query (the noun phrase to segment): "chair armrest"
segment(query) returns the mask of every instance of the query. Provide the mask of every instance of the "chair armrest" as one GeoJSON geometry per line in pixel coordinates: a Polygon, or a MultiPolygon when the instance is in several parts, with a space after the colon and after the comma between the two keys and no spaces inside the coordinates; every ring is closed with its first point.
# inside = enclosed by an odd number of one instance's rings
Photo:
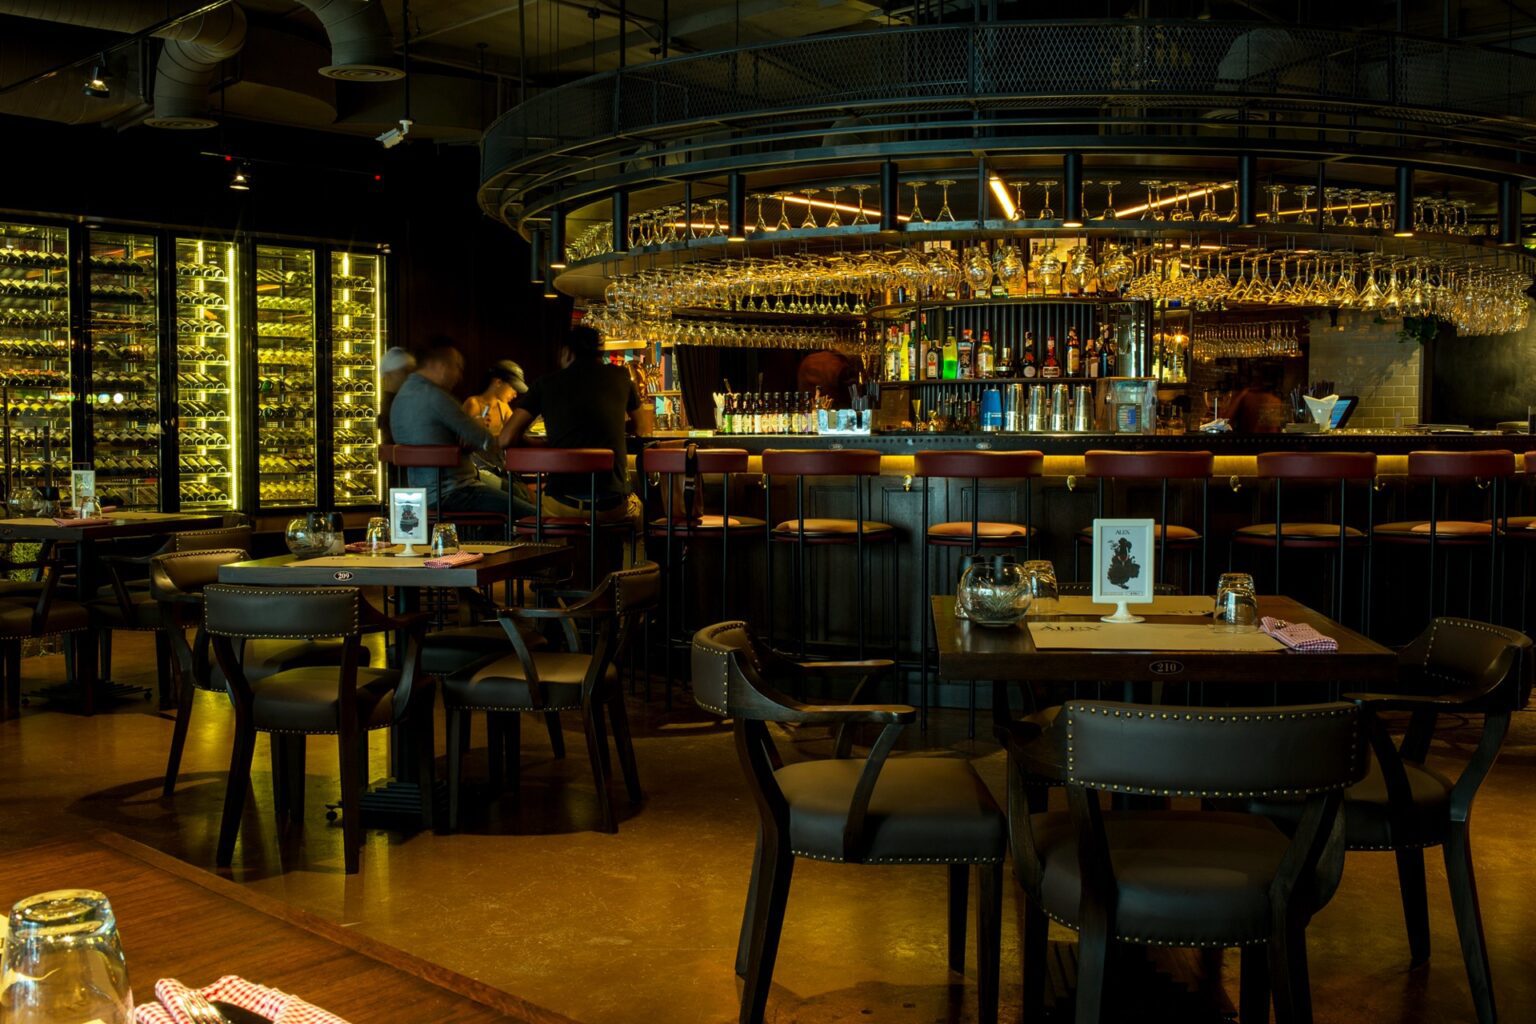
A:
{"type": "Polygon", "coordinates": [[[916,720],[916,709],[905,705],[798,705],[791,720],[803,724],[841,724],[906,725],[916,720]]]}
{"type": "Polygon", "coordinates": [[[1483,690],[1467,690],[1446,694],[1424,695],[1360,693],[1343,694],[1343,699],[1356,702],[1373,711],[1450,711],[1464,708],[1474,704],[1488,695],[1483,690]]]}
{"type": "Polygon", "coordinates": [[[375,632],[385,630],[398,630],[417,635],[424,635],[432,613],[425,611],[420,611],[398,616],[394,616],[381,611],[365,600],[360,603],[363,632],[375,632]]]}
{"type": "Polygon", "coordinates": [[[895,662],[889,659],[868,659],[860,661],[811,661],[794,663],[801,671],[812,672],[881,672],[894,668],[895,662]]]}

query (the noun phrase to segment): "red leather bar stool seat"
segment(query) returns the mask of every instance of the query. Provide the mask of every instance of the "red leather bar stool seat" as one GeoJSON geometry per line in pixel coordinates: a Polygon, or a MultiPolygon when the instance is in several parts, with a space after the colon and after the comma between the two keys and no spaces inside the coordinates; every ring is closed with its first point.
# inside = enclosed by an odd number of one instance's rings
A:
{"type": "MultiPolygon", "coordinates": [[[[667,509],[671,495],[670,490],[663,502],[663,515],[650,519],[647,524],[647,533],[649,537],[663,538],[667,535],[668,521],[670,517],[673,535],[718,534],[727,531],[733,534],[758,533],[766,526],[762,519],[747,516],[705,513],[698,509],[667,509]]],[[[722,476],[724,489],[728,492],[730,476],[748,471],[749,453],[743,449],[715,449],[695,448],[693,452],[694,470],[699,476],[722,476]]],[[[642,452],[641,465],[643,472],[661,474],[669,485],[677,478],[687,473],[689,452],[686,446],[654,446],[642,452]]],[[[723,499],[728,503],[729,496],[726,492],[723,499]]]]}
{"type": "MultiPolygon", "coordinates": [[[[1411,481],[1430,481],[1437,491],[1440,484],[1472,486],[1494,481],[1502,481],[1515,475],[1515,461],[1513,453],[1505,449],[1477,452],[1422,451],[1409,453],[1408,476],[1411,481]]],[[[1475,520],[1437,517],[1433,519],[1418,519],[1390,522],[1377,525],[1374,530],[1375,538],[1387,544],[1427,544],[1432,541],[1450,545],[1489,545],[1494,539],[1493,519],[1475,520]]]]}
{"type": "MultiPolygon", "coordinates": [[[[608,507],[598,507],[598,477],[614,473],[615,453],[607,448],[574,448],[526,447],[504,451],[504,465],[508,472],[534,478],[534,515],[517,518],[512,524],[513,534],[526,537],[567,539],[585,537],[589,540],[589,588],[596,585],[599,537],[633,539],[634,525],[628,517],[600,518],[614,508],[627,509],[628,495],[613,496],[608,507]],[[585,506],[586,515],[546,515],[542,506],[550,476],[587,478],[587,497],[580,500],[585,506]]],[[[565,495],[559,499],[571,498],[575,496],[565,495]]]]}
{"type": "MultiPolygon", "coordinates": [[[[975,525],[978,541],[983,546],[1017,546],[1030,535],[1029,528],[1022,524],[978,520],[975,525]],[[1006,545],[998,543],[1004,541],[1010,542],[1006,545]]],[[[968,546],[972,538],[972,524],[964,521],[954,521],[935,524],[929,527],[927,533],[928,543],[938,546],[968,546]]]]}
{"type": "MultiPolygon", "coordinates": [[[[1166,569],[1165,552],[1172,550],[1187,555],[1189,578],[1188,590],[1192,593],[1202,593],[1206,578],[1206,550],[1209,514],[1209,483],[1214,461],[1213,453],[1204,450],[1190,451],[1163,450],[1141,451],[1092,450],[1084,454],[1085,477],[1099,483],[1095,518],[1130,516],[1129,512],[1110,513],[1109,509],[1115,503],[1105,484],[1157,484],[1159,488],[1159,513],[1153,517],[1159,556],[1155,564],[1157,582],[1163,582],[1166,569]],[[1199,482],[1201,494],[1201,524],[1199,529],[1168,522],[1169,484],[1173,481],[1199,482]],[[1200,554],[1198,575],[1194,572],[1193,560],[1196,551],[1200,554]]],[[[1076,532],[1074,548],[1074,577],[1082,578],[1080,563],[1082,549],[1092,543],[1092,523],[1076,532]]]]}
{"type": "MultiPolygon", "coordinates": [[[[450,470],[458,466],[463,450],[455,444],[414,445],[410,444],[381,445],[381,458],[388,449],[387,463],[399,469],[430,468],[437,472],[437,494],[441,494],[441,478],[443,470],[450,470]]],[[[457,526],[468,528],[480,527],[504,530],[507,520],[506,514],[495,512],[451,510],[448,516],[443,515],[439,503],[429,507],[429,518],[434,521],[450,520],[457,526]]]]}
{"type": "MultiPolygon", "coordinates": [[[[805,650],[805,553],[807,548],[842,546],[855,548],[855,626],[859,659],[863,659],[866,643],[865,613],[868,566],[865,554],[866,544],[890,545],[899,536],[893,525],[868,518],[868,479],[880,475],[881,453],[872,450],[772,449],[763,451],[762,463],[766,492],[766,523],[775,524],[767,532],[768,541],[780,545],[792,545],[795,553],[795,593],[790,597],[794,607],[801,658],[805,650]],[[854,517],[807,516],[806,485],[807,479],[853,478],[854,517]],[[773,480],[794,478],[794,515],[786,520],[773,516],[773,480]]],[[[772,637],[773,609],[776,602],[772,554],[768,558],[768,634],[772,637]]],[[[891,558],[893,581],[897,572],[897,558],[891,558]]]]}
{"type": "MultiPolygon", "coordinates": [[[[1285,522],[1280,527],[1283,546],[1299,548],[1329,548],[1338,546],[1340,534],[1339,524],[1324,522],[1285,522]]],[[[1239,528],[1234,534],[1234,543],[1270,547],[1275,543],[1276,523],[1263,523],[1239,528]]],[[[1367,536],[1365,532],[1356,528],[1345,526],[1343,533],[1347,543],[1363,543],[1367,536]]]]}
{"type": "Polygon", "coordinates": [[[1378,524],[1375,529],[1376,539],[1389,543],[1427,543],[1432,532],[1437,533],[1439,542],[1451,544],[1462,543],[1485,543],[1493,529],[1492,523],[1460,520],[1439,520],[1432,526],[1428,520],[1408,520],[1378,524]]]}
{"type": "MultiPolygon", "coordinates": [[[[1197,530],[1177,524],[1162,524],[1154,523],[1154,536],[1161,540],[1166,540],[1168,547],[1196,544],[1201,540],[1202,534],[1197,530]]],[[[1085,544],[1092,536],[1092,525],[1079,529],[1078,536],[1085,544]]]]}

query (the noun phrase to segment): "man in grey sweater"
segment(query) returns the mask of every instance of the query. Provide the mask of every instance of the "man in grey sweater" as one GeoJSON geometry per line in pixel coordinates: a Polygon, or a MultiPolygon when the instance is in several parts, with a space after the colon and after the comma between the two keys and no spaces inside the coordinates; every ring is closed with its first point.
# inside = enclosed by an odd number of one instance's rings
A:
{"type": "MultiPolygon", "coordinates": [[[[499,452],[510,442],[510,429],[504,429],[501,436],[492,435],[483,424],[467,415],[451,392],[463,375],[464,358],[448,337],[436,336],[417,357],[417,369],[404,381],[390,408],[390,427],[395,443],[429,445],[458,444],[462,454],[455,468],[441,470],[441,506],[444,511],[504,512],[508,509],[507,481],[477,469],[472,456],[477,452],[485,453],[493,463],[500,463],[499,452]]],[[[407,478],[409,486],[426,488],[430,504],[438,504],[437,486],[439,470],[425,467],[410,467],[407,478]]],[[[534,507],[522,482],[511,481],[514,517],[534,514],[534,507]]]]}

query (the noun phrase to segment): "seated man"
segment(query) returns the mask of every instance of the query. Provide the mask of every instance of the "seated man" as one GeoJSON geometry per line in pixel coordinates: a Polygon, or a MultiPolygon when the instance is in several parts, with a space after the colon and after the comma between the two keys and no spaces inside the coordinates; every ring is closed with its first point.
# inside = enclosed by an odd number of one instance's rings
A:
{"type": "MultiPolygon", "coordinates": [[[[513,410],[508,425],[508,444],[517,444],[534,420],[542,415],[550,448],[607,448],[615,453],[612,476],[598,476],[596,497],[598,518],[603,521],[632,520],[637,539],[643,537],[643,512],[640,500],[631,492],[628,479],[626,434],[632,432],[640,400],[628,371],[603,361],[599,334],[588,326],[573,327],[561,345],[559,370],[536,381],[513,410]]],[[[546,516],[588,516],[590,480],[586,475],[551,475],[543,497],[543,511],[546,516]]]]}
{"type": "MultiPolygon", "coordinates": [[[[464,358],[449,339],[441,336],[432,338],[417,358],[417,369],[401,385],[390,409],[391,433],[396,444],[459,444],[464,450],[456,468],[441,471],[442,489],[440,500],[436,490],[439,470],[412,466],[408,472],[408,485],[427,488],[429,505],[440,503],[442,511],[508,512],[507,482],[476,469],[471,455],[481,451],[497,464],[510,435],[510,422],[497,437],[464,411],[451,393],[463,374],[464,358]]],[[[534,508],[521,481],[511,481],[514,517],[533,514],[534,508]]]]}

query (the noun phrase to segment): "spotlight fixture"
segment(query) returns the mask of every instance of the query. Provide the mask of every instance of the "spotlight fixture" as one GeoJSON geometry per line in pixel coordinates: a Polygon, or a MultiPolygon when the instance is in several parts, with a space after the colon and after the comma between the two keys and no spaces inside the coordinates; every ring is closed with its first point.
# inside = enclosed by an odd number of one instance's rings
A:
{"type": "Polygon", "coordinates": [[[530,251],[529,264],[530,274],[529,279],[531,283],[536,285],[545,283],[547,278],[545,271],[545,243],[544,232],[539,228],[535,227],[530,230],[529,239],[530,251]]]}
{"type": "Polygon", "coordinates": [[[565,215],[563,210],[557,207],[552,210],[549,231],[549,260],[548,265],[551,270],[564,270],[567,266],[565,255],[565,215]]]}
{"type": "Polygon", "coordinates": [[[745,175],[739,171],[730,173],[727,180],[727,199],[728,219],[727,242],[746,242],[745,220],[746,190],[745,175]]]}
{"type": "Polygon", "coordinates": [[[1497,244],[1502,247],[1512,247],[1519,244],[1523,193],[1515,179],[1506,178],[1499,181],[1498,206],[1497,244]]]}
{"type": "Polygon", "coordinates": [[[83,94],[89,97],[101,99],[109,98],[111,94],[111,76],[105,52],[98,59],[97,63],[93,68],[82,89],[83,94]]]}
{"type": "Polygon", "coordinates": [[[238,165],[230,182],[228,187],[232,190],[239,191],[249,191],[251,187],[250,177],[248,167],[243,163],[238,165]]]}
{"type": "Polygon", "coordinates": [[[879,219],[880,230],[886,232],[900,230],[899,201],[899,169],[893,161],[887,160],[881,165],[880,182],[881,205],[879,219]]]}
{"type": "Polygon", "coordinates": [[[1237,171],[1238,189],[1237,203],[1238,213],[1237,222],[1239,226],[1247,228],[1256,227],[1258,222],[1256,214],[1256,194],[1258,186],[1258,175],[1257,158],[1249,153],[1239,156],[1237,171]]]}
{"type": "Polygon", "coordinates": [[[1414,232],[1413,224],[1414,220],[1413,183],[1413,168],[1400,165],[1396,170],[1394,237],[1404,238],[1413,236],[1414,232]]]}
{"type": "Polygon", "coordinates": [[[628,217],[629,205],[627,192],[615,191],[612,198],[612,250],[616,253],[627,252],[630,248],[628,238],[628,217]]]}
{"type": "Polygon", "coordinates": [[[1082,187],[1083,158],[1080,153],[1072,152],[1064,155],[1062,180],[1064,213],[1063,214],[1063,228],[1081,228],[1084,222],[1082,187]]]}

